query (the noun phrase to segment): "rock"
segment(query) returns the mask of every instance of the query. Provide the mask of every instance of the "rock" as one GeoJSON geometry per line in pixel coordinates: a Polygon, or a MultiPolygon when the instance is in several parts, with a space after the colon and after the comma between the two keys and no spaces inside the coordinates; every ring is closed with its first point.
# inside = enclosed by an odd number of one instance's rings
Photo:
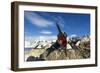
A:
{"type": "Polygon", "coordinates": [[[66,56],[64,52],[57,50],[56,50],[51,53],[50,54],[47,58],[49,60],[62,60],[66,59],[66,56]]]}
{"type": "Polygon", "coordinates": [[[72,50],[68,50],[67,53],[67,57],[70,59],[83,59],[83,57],[81,53],[78,49],[70,49],[72,50]]]}
{"type": "Polygon", "coordinates": [[[48,51],[44,52],[41,56],[42,59],[44,58],[45,60],[64,60],[67,59],[66,55],[65,55],[65,52],[62,51],[59,51],[59,50],[55,50],[49,54],[50,54],[47,56],[48,53],[48,51]],[[47,57],[46,56],[47,56],[47,57]]]}
{"type": "Polygon", "coordinates": [[[83,59],[84,58],[82,53],[77,49],[68,49],[67,48],[66,53],[65,55],[65,52],[63,51],[56,50],[52,52],[46,57],[46,56],[48,52],[49,51],[44,52],[41,56],[42,59],[49,60],[62,60],[75,59],[83,59]],[[68,54],[67,55],[66,57],[66,54],[68,54]]]}
{"type": "Polygon", "coordinates": [[[27,58],[27,61],[43,61],[45,60],[38,57],[30,56],[27,58]]]}

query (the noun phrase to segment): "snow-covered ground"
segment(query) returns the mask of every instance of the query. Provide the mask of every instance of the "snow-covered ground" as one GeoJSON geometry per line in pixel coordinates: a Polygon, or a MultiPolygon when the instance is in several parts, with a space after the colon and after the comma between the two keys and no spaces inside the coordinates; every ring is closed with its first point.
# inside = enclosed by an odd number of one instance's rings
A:
{"type": "MultiPolygon", "coordinates": [[[[25,48],[45,48],[43,49],[48,48],[55,42],[57,41],[55,40],[44,40],[40,39],[42,40],[36,40],[26,41],[25,39],[25,48]]],[[[85,36],[83,37],[74,45],[78,46],[80,43],[90,41],[90,37],[89,36],[85,36]]],[[[67,44],[67,49],[71,49],[72,48],[70,44],[68,42],[67,44]]],[[[70,41],[68,37],[67,40],[68,41],[70,41]]],[[[77,37],[76,38],[77,40],[77,37]]]]}
{"type": "Polygon", "coordinates": [[[57,41],[55,40],[49,41],[45,40],[33,40],[32,42],[30,41],[25,41],[25,48],[37,48],[48,47],[46,46],[50,47],[52,44],[53,43],[57,41]]]}

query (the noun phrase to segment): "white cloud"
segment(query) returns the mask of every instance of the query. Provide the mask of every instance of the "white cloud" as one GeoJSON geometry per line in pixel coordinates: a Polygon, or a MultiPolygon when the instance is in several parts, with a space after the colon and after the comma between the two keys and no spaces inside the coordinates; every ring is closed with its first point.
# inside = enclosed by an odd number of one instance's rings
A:
{"type": "Polygon", "coordinates": [[[52,34],[52,32],[45,30],[41,31],[40,33],[48,35],[52,34]]]}
{"type": "Polygon", "coordinates": [[[32,41],[34,37],[32,36],[25,36],[25,41],[32,41]]]}
{"type": "Polygon", "coordinates": [[[40,40],[56,40],[58,38],[55,36],[39,36],[40,40]]]}
{"type": "Polygon", "coordinates": [[[77,35],[76,34],[73,34],[69,37],[73,38],[71,37],[77,37],[77,35]]]}
{"type": "Polygon", "coordinates": [[[45,35],[47,36],[42,35],[40,36],[29,36],[25,37],[25,41],[32,42],[34,40],[56,40],[57,38],[57,36],[53,35],[48,35],[50,36],[45,35]]]}
{"type": "Polygon", "coordinates": [[[25,12],[25,17],[33,24],[40,27],[46,27],[51,26],[55,23],[51,21],[46,19],[39,15],[35,13],[31,12],[25,12]]]}

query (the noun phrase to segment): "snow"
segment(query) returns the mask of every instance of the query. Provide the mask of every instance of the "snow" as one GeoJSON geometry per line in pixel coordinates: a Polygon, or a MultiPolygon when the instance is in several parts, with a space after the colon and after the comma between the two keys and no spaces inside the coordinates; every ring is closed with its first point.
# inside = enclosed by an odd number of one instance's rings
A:
{"type": "Polygon", "coordinates": [[[71,44],[67,44],[67,49],[71,49],[73,48],[69,45],[71,44]]]}
{"type": "Polygon", "coordinates": [[[49,47],[53,44],[50,43],[55,42],[55,40],[50,41],[44,40],[33,40],[32,42],[28,41],[25,41],[25,48],[35,48],[36,46],[36,48],[49,47]]]}

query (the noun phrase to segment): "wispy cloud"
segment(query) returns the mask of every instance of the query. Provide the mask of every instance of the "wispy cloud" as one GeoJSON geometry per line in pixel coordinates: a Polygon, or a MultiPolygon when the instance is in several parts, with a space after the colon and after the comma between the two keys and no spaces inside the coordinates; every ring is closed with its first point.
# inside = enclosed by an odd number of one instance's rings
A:
{"type": "Polygon", "coordinates": [[[53,33],[51,31],[43,30],[39,33],[47,35],[49,35],[53,33]]]}
{"type": "Polygon", "coordinates": [[[24,31],[24,34],[27,35],[32,35],[32,33],[24,31]]]}
{"type": "Polygon", "coordinates": [[[76,34],[73,34],[69,37],[73,38],[71,37],[77,37],[77,35],[76,34]]]}
{"type": "Polygon", "coordinates": [[[51,17],[55,20],[54,21],[58,22],[61,26],[62,27],[64,27],[65,22],[64,21],[62,17],[60,16],[53,16],[51,17]]]}
{"type": "Polygon", "coordinates": [[[25,38],[25,41],[30,41],[30,43],[33,39],[33,36],[25,36],[24,40],[25,38]]]}
{"type": "Polygon", "coordinates": [[[42,35],[38,36],[29,36],[25,37],[25,41],[33,42],[31,41],[35,40],[56,40],[57,38],[57,36],[53,35],[48,35],[50,36],[46,35],[42,35]]]}
{"type": "Polygon", "coordinates": [[[65,22],[64,21],[62,17],[58,16],[58,18],[60,21],[59,22],[62,27],[64,27],[65,22]]]}
{"type": "Polygon", "coordinates": [[[54,22],[47,19],[34,12],[27,12],[27,11],[24,13],[26,18],[33,24],[40,27],[48,27],[53,25],[54,23],[54,22]]]}
{"type": "Polygon", "coordinates": [[[57,37],[53,35],[51,36],[44,36],[43,35],[39,36],[39,39],[42,40],[56,40],[57,38],[57,37]]]}

